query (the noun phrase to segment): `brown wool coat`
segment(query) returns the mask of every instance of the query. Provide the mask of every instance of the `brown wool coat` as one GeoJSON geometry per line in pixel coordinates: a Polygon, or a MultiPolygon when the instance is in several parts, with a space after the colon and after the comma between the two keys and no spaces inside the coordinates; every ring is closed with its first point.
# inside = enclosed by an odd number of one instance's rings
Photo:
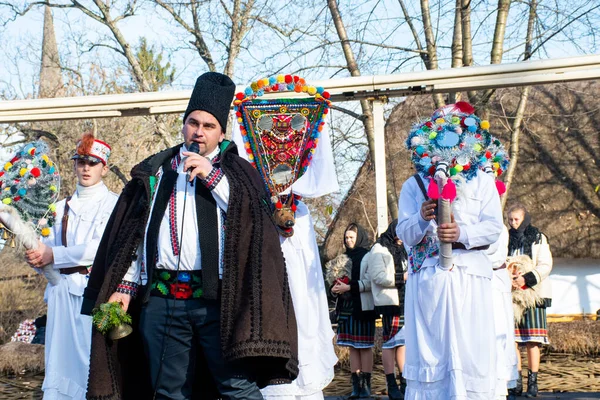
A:
{"type": "MultiPolygon", "coordinates": [[[[221,167],[229,182],[230,193],[225,234],[221,302],[221,344],[225,360],[242,364],[261,388],[271,383],[283,383],[295,379],[298,373],[297,340],[297,329],[284,261],[277,232],[271,216],[270,203],[259,174],[248,162],[240,158],[233,143],[226,142],[221,145],[222,156],[221,167]]],[[[166,158],[171,158],[179,151],[180,145],[150,157],[132,169],[132,179],[125,187],[107,225],[97,253],[84,299],[82,313],[89,314],[93,308],[107,301],[128,270],[138,246],[142,241],[149,213],[150,181],[166,158]]],[[[135,327],[138,322],[143,294],[130,304],[129,311],[133,318],[134,334],[117,342],[112,342],[94,330],[92,340],[90,374],[87,399],[118,399],[151,398],[149,381],[139,333],[135,327]]]]}

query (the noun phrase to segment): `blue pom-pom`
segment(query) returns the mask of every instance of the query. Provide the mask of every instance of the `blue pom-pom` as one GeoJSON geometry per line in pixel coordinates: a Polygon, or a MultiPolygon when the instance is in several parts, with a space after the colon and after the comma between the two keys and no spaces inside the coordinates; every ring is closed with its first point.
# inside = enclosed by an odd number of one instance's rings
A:
{"type": "Polygon", "coordinates": [[[290,84],[288,84],[287,87],[288,90],[294,90],[294,84],[292,83],[290,84]]]}
{"type": "Polygon", "coordinates": [[[18,190],[18,194],[21,196],[25,196],[27,192],[26,189],[22,188],[18,190]]]}
{"type": "Polygon", "coordinates": [[[252,88],[248,87],[247,87],[244,92],[246,96],[250,96],[254,93],[253,92],[252,88]]]}
{"type": "Polygon", "coordinates": [[[471,132],[475,132],[477,131],[477,127],[475,125],[472,125],[468,126],[468,131],[471,132]]]}
{"type": "Polygon", "coordinates": [[[323,94],[324,90],[325,91],[323,87],[317,87],[316,90],[317,88],[317,93],[322,94],[323,94]]]}
{"type": "Polygon", "coordinates": [[[257,96],[263,96],[264,94],[264,92],[261,88],[259,91],[258,89],[257,96]]]}
{"type": "Polygon", "coordinates": [[[270,77],[269,80],[269,84],[272,85],[276,84],[277,82],[277,81],[276,77],[270,77]]]}

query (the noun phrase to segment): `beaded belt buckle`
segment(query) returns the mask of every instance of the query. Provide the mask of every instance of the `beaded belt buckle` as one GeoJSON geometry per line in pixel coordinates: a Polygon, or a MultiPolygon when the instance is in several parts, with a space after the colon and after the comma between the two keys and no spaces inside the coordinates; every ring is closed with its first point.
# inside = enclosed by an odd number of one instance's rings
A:
{"type": "Polygon", "coordinates": [[[183,300],[195,298],[199,298],[203,296],[202,277],[200,270],[190,271],[177,271],[158,269],[153,272],[153,282],[151,286],[151,295],[168,298],[183,299],[183,300]]]}

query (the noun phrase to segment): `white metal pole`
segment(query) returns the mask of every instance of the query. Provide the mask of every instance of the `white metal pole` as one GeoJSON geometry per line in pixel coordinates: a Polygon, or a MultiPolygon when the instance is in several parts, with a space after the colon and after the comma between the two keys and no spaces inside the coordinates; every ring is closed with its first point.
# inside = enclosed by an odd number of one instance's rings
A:
{"type": "Polygon", "coordinates": [[[374,133],[374,146],[375,154],[373,154],[373,158],[375,169],[376,193],[377,215],[377,232],[379,236],[387,229],[388,223],[387,194],[386,164],[385,143],[385,129],[384,108],[383,106],[387,99],[385,98],[376,98],[372,100],[374,133]]]}

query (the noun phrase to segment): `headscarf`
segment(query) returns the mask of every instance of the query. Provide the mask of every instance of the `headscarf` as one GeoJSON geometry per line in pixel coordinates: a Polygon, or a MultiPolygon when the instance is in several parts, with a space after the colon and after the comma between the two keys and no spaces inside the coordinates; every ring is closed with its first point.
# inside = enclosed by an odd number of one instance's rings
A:
{"type": "Polygon", "coordinates": [[[344,239],[345,253],[352,261],[352,274],[351,279],[355,281],[360,279],[360,264],[364,256],[369,252],[370,244],[371,244],[367,234],[363,227],[356,223],[351,223],[344,231],[344,239]],[[345,238],[345,233],[353,226],[357,228],[357,236],[355,246],[352,248],[348,248],[345,238]]]}
{"type": "Polygon", "coordinates": [[[541,232],[536,228],[531,225],[531,215],[525,210],[514,210],[517,211],[522,211],[524,214],[524,218],[518,228],[509,228],[509,236],[508,255],[511,256],[520,250],[524,254],[532,258],[532,245],[539,242],[541,239],[541,232]]]}
{"type": "Polygon", "coordinates": [[[395,240],[396,236],[395,230],[398,223],[398,219],[394,219],[388,227],[386,231],[381,234],[377,242],[384,247],[389,251],[393,258],[396,272],[403,272],[403,262],[407,260],[407,254],[405,249],[402,244],[398,245],[395,240]]]}

